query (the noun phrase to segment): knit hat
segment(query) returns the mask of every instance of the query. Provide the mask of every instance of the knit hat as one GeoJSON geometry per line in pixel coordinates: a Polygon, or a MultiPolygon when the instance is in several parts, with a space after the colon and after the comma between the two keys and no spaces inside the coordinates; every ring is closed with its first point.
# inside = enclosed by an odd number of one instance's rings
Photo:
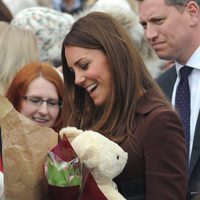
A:
{"type": "Polygon", "coordinates": [[[37,37],[38,45],[40,53],[40,57],[41,61],[46,61],[61,60],[61,51],[62,43],[65,37],[65,36],[69,31],[74,21],[75,21],[72,15],[65,13],[60,12],[50,8],[44,7],[32,7],[23,10],[18,13],[14,18],[11,23],[12,24],[19,27],[31,30],[36,36],[37,37]]]}

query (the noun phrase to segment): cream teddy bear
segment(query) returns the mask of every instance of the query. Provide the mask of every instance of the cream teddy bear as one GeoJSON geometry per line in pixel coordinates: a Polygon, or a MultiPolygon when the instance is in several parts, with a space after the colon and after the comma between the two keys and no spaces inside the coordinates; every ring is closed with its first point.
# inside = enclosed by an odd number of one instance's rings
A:
{"type": "Polygon", "coordinates": [[[93,176],[100,190],[101,190],[108,200],[126,200],[118,191],[116,185],[113,180],[113,179],[121,173],[127,163],[128,155],[119,145],[112,141],[107,138],[101,134],[90,130],[88,131],[83,131],[73,127],[62,128],[59,134],[62,139],[64,134],[67,137],[79,158],[82,163],[87,167],[93,176]]]}

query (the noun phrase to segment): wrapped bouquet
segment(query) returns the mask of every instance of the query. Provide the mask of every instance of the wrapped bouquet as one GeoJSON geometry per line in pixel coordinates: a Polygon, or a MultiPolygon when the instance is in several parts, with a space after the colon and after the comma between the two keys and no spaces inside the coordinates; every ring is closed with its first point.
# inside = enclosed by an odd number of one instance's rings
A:
{"type": "Polygon", "coordinates": [[[67,197],[68,200],[74,200],[78,199],[79,196],[81,191],[82,177],[82,173],[81,166],[80,162],[78,158],[70,144],[67,140],[63,140],[55,147],[50,151],[48,152],[45,163],[45,173],[48,184],[48,195],[50,199],[61,200],[67,197]]]}
{"type": "Polygon", "coordinates": [[[61,200],[65,199],[70,200],[108,200],[104,195],[99,189],[93,177],[86,167],[80,161],[78,157],[70,143],[66,137],[63,137],[62,141],[58,145],[48,152],[45,164],[45,173],[48,184],[48,196],[50,200],[61,200]]]}

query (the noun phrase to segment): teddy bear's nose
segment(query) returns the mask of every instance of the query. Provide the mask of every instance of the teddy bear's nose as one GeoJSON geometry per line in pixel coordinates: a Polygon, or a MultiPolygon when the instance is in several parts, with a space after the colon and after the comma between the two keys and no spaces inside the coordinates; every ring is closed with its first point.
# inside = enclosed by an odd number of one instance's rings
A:
{"type": "Polygon", "coordinates": [[[119,155],[117,155],[117,159],[119,159],[119,155]]]}

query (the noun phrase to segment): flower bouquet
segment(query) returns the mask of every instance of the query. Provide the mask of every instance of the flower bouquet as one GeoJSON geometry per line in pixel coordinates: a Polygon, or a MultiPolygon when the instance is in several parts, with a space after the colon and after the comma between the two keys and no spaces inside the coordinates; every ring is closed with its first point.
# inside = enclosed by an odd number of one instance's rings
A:
{"type": "Polygon", "coordinates": [[[48,196],[50,200],[61,200],[65,199],[70,200],[108,200],[104,195],[99,189],[93,177],[86,167],[81,163],[74,150],[70,143],[65,136],[64,136],[60,143],[52,149],[52,150],[48,152],[47,157],[45,163],[45,174],[48,184],[48,196]]]}
{"type": "Polygon", "coordinates": [[[45,173],[48,184],[48,195],[51,200],[56,200],[63,199],[67,197],[68,200],[75,200],[79,197],[81,189],[82,180],[81,165],[78,158],[72,148],[70,144],[67,140],[62,140],[59,144],[50,151],[48,152],[47,157],[45,163],[45,173]]]}

